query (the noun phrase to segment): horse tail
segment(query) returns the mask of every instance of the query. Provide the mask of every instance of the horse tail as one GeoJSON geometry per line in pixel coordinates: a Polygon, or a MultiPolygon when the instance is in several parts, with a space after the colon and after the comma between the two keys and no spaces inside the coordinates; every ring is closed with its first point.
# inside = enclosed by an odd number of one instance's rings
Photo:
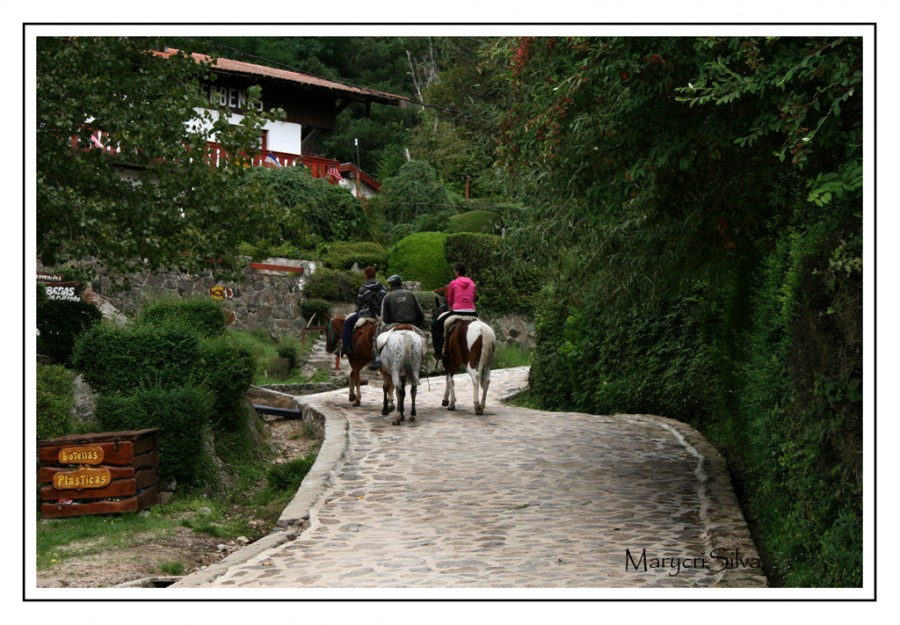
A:
{"type": "Polygon", "coordinates": [[[415,356],[415,342],[412,333],[407,331],[403,333],[403,365],[407,379],[412,385],[418,385],[418,368],[414,365],[417,359],[415,356]]]}
{"type": "Polygon", "coordinates": [[[482,322],[481,334],[482,340],[482,348],[478,366],[478,374],[482,384],[489,378],[496,345],[496,337],[491,327],[487,324],[482,322]]]}

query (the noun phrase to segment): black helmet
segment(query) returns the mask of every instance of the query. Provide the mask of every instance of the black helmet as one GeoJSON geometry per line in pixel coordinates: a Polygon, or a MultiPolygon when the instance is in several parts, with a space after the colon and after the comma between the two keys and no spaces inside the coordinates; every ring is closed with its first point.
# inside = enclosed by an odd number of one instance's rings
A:
{"type": "Polygon", "coordinates": [[[394,274],[388,278],[388,284],[392,286],[402,286],[402,279],[400,275],[394,274]]]}

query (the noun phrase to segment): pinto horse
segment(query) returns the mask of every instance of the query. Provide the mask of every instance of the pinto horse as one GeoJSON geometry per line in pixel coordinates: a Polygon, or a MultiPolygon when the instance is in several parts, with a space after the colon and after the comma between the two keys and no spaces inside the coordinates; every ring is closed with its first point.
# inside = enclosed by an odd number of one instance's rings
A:
{"type": "Polygon", "coordinates": [[[407,381],[410,385],[411,404],[410,423],[416,420],[416,396],[424,350],[422,337],[413,327],[402,325],[391,331],[381,352],[381,365],[383,376],[383,387],[384,401],[382,415],[388,415],[394,407],[389,402],[395,389],[397,394],[397,407],[398,413],[392,422],[393,425],[398,425],[405,419],[404,408],[407,381]]]}
{"type": "MultiPolygon", "coordinates": [[[[377,323],[367,323],[353,332],[351,348],[347,356],[351,369],[349,381],[349,401],[355,406],[359,406],[361,397],[361,382],[360,371],[374,359],[373,346],[373,339],[377,323]]],[[[326,353],[333,353],[341,348],[342,334],[345,317],[337,315],[328,321],[326,328],[326,353]]]]}
{"type": "MultiPolygon", "coordinates": [[[[442,364],[446,373],[446,386],[442,406],[455,411],[456,398],[454,384],[454,375],[463,365],[469,374],[473,384],[475,414],[482,415],[484,411],[487,391],[490,384],[490,374],[496,346],[496,336],[491,326],[471,316],[451,315],[454,317],[459,316],[459,321],[448,318],[445,329],[449,327],[442,352],[442,364]]],[[[441,305],[440,299],[436,297],[435,318],[441,313],[446,311],[446,305],[441,305]]]]}

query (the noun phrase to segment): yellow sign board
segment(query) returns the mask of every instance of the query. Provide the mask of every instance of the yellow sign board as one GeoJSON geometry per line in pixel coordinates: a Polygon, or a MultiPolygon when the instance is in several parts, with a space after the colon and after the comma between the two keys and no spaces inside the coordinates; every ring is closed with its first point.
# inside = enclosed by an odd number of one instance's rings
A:
{"type": "Polygon", "coordinates": [[[102,447],[96,446],[91,446],[87,447],[65,448],[59,449],[58,458],[60,464],[85,464],[90,465],[101,464],[104,459],[104,452],[102,447]]]}
{"type": "Polygon", "coordinates": [[[54,488],[58,490],[64,490],[73,489],[78,490],[94,488],[102,488],[110,484],[111,480],[111,474],[108,468],[83,468],[75,471],[65,472],[61,472],[54,475],[53,482],[54,488]]]}

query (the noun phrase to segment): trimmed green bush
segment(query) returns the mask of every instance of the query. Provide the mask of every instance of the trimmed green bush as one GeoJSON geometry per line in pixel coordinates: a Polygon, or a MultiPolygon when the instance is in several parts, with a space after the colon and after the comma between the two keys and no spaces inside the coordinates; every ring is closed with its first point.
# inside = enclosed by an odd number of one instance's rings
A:
{"type": "Polygon", "coordinates": [[[453,272],[444,255],[444,243],[449,235],[442,232],[425,232],[412,234],[402,239],[389,249],[388,273],[396,273],[402,276],[404,280],[421,282],[423,291],[430,291],[445,286],[453,278],[453,272]]]}
{"type": "Polygon", "coordinates": [[[233,340],[230,336],[204,340],[200,346],[196,377],[197,383],[211,392],[214,401],[213,426],[229,429],[236,427],[241,416],[241,401],[252,383],[255,369],[255,360],[250,350],[233,340]]]}
{"type": "Polygon", "coordinates": [[[74,375],[62,365],[44,365],[38,364],[36,372],[36,431],[38,439],[55,438],[70,433],[71,416],[74,405],[73,385],[74,375]]]}
{"type": "Polygon", "coordinates": [[[475,210],[457,214],[450,217],[447,229],[451,234],[462,233],[472,233],[495,234],[496,228],[500,221],[500,217],[496,212],[483,210],[475,210]]]}
{"type": "Polygon", "coordinates": [[[110,324],[99,324],[80,336],[76,343],[73,358],[74,366],[83,372],[85,381],[98,393],[125,393],[139,389],[180,387],[190,380],[195,371],[200,352],[200,341],[196,333],[181,326],[161,327],[145,325],[114,326],[110,324]]]}
{"type": "Polygon", "coordinates": [[[305,290],[307,297],[313,300],[321,300],[347,302],[355,302],[359,287],[365,281],[362,272],[334,270],[320,267],[309,276],[305,290]]]}
{"type": "Polygon", "coordinates": [[[324,325],[324,320],[330,316],[331,309],[331,305],[327,300],[315,298],[305,300],[301,305],[301,313],[305,319],[310,320],[316,315],[317,325],[324,325]]]}
{"type": "Polygon", "coordinates": [[[224,335],[226,329],[225,314],[220,303],[209,298],[191,298],[189,299],[166,299],[148,304],[141,309],[135,319],[135,324],[144,324],[158,327],[169,326],[181,326],[195,332],[202,338],[224,335]]]}
{"type": "Polygon", "coordinates": [[[85,331],[102,320],[102,315],[96,306],[82,301],[74,301],[45,299],[37,308],[37,326],[39,333],[37,340],[38,353],[50,357],[53,363],[66,365],[71,364],[72,353],[77,337],[85,331]]]}
{"type": "Polygon", "coordinates": [[[159,476],[166,479],[173,478],[183,485],[197,485],[200,478],[200,471],[207,455],[204,448],[204,443],[212,413],[214,401],[209,391],[194,387],[142,390],[130,395],[102,395],[97,398],[95,416],[105,429],[112,431],[152,428],[159,428],[160,459],[159,476]]]}
{"type": "Polygon", "coordinates": [[[380,245],[373,242],[338,242],[330,245],[327,252],[322,259],[325,264],[334,269],[352,269],[355,264],[360,270],[369,265],[377,267],[383,267],[387,259],[387,251],[380,245]]]}

